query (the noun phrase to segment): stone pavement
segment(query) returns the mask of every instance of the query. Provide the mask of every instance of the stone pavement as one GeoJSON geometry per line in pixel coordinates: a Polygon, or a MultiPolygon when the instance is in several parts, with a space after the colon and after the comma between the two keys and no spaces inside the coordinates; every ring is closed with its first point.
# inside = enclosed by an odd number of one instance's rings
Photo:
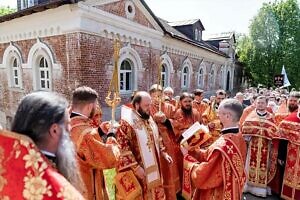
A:
{"type": "Polygon", "coordinates": [[[262,198],[254,196],[250,194],[246,194],[244,195],[242,200],[279,200],[280,198],[273,196],[269,196],[266,198],[262,198]]]}

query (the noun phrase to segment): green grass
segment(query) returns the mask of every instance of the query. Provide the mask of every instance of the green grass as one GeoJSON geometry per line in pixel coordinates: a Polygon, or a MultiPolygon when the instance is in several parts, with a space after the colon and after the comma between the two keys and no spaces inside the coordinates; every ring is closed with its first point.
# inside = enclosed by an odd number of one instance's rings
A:
{"type": "Polygon", "coordinates": [[[102,171],[104,172],[105,182],[108,192],[109,198],[111,200],[115,200],[115,189],[114,178],[116,174],[116,170],[114,169],[109,169],[102,171]]]}

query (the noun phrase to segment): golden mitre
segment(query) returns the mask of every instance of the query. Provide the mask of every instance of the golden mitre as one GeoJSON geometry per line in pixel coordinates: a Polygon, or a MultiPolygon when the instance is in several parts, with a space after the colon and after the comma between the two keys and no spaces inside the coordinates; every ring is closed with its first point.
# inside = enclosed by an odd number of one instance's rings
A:
{"type": "Polygon", "coordinates": [[[209,139],[211,138],[211,134],[210,136],[208,127],[198,122],[196,122],[188,129],[182,134],[183,138],[180,144],[190,150],[194,148],[199,147],[209,139]]]}

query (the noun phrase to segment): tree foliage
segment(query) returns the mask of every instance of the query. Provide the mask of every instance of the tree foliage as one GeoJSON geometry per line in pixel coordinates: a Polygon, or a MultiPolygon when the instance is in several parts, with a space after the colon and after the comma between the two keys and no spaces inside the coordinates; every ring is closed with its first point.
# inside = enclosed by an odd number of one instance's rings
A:
{"type": "Polygon", "coordinates": [[[300,87],[300,69],[300,16],[299,5],[297,4],[297,0],[286,0],[284,1],[276,2],[272,4],[263,4],[257,15],[252,20],[249,29],[249,35],[245,35],[239,38],[237,50],[241,62],[245,63],[245,75],[251,80],[253,85],[262,84],[269,86],[272,86],[273,82],[273,78],[275,74],[280,74],[282,66],[285,66],[291,84],[295,87],[300,87]]]}
{"type": "Polygon", "coordinates": [[[12,13],[16,11],[17,10],[9,7],[7,7],[1,6],[0,9],[0,16],[6,15],[12,13]]]}

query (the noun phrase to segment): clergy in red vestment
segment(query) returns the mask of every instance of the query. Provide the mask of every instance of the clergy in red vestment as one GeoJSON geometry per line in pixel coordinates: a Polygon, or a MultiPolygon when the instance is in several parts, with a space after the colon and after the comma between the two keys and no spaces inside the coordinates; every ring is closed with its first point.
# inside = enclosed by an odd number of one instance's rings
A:
{"type": "Polygon", "coordinates": [[[166,98],[165,99],[166,102],[171,104],[172,105],[176,108],[177,108],[177,103],[176,99],[173,98],[174,92],[174,91],[171,87],[167,87],[163,90],[163,94],[166,98]]]}
{"type": "Polygon", "coordinates": [[[121,154],[119,163],[117,168],[118,172],[117,176],[126,172],[134,174],[143,190],[141,192],[136,185],[132,183],[132,178],[119,178],[117,185],[123,188],[117,190],[117,199],[128,199],[128,195],[130,195],[131,199],[156,200],[164,200],[166,198],[163,186],[162,173],[160,167],[160,157],[163,157],[168,163],[172,164],[173,160],[167,153],[160,135],[156,124],[150,114],[151,96],[146,92],[140,91],[135,96],[132,102],[133,106],[133,109],[126,106],[122,106],[121,114],[120,127],[117,132],[117,140],[121,149],[121,154]]]}
{"type": "MultiPolygon", "coordinates": [[[[279,142],[278,155],[278,160],[276,170],[276,174],[274,178],[269,184],[272,190],[272,194],[273,193],[280,195],[282,186],[284,170],[284,165],[286,158],[287,147],[288,141],[284,140],[280,140],[279,142]]],[[[300,98],[300,94],[296,92],[291,92],[288,100],[287,105],[282,104],[279,109],[275,115],[275,122],[277,126],[289,115],[294,112],[297,112],[298,106],[296,101],[300,98]]]]}
{"type": "Polygon", "coordinates": [[[246,179],[244,164],[246,156],[246,144],[238,127],[239,119],[242,114],[243,108],[241,104],[236,99],[227,99],[222,101],[219,107],[218,114],[223,125],[223,128],[221,132],[221,136],[210,146],[205,150],[201,149],[197,149],[191,152],[187,152],[185,148],[181,147],[184,158],[184,170],[183,193],[185,199],[204,200],[202,199],[231,200],[240,200],[242,197],[243,189],[246,179]]]}
{"type": "Polygon", "coordinates": [[[54,199],[63,199],[67,200],[71,199],[78,200],[84,199],[80,194],[84,189],[78,169],[75,155],[76,155],[73,144],[69,137],[70,125],[69,113],[67,109],[68,104],[66,100],[56,94],[48,92],[36,92],[28,95],[23,98],[18,108],[12,124],[12,132],[4,131],[0,131],[0,199],[6,200],[13,199],[43,199],[47,200],[54,199]]]}
{"type": "Polygon", "coordinates": [[[276,172],[277,154],[278,153],[279,137],[276,126],[274,122],[273,115],[267,111],[267,98],[264,96],[259,96],[256,101],[256,109],[251,112],[246,119],[242,126],[242,132],[248,144],[248,148],[246,164],[246,169],[248,178],[247,183],[245,188],[245,192],[249,192],[257,196],[266,197],[269,193],[267,188],[268,183],[274,178],[276,172]]]}
{"type": "MultiPolygon", "coordinates": [[[[175,134],[175,140],[177,141],[176,148],[176,149],[180,149],[180,142],[182,139],[182,134],[190,127],[196,122],[202,122],[201,116],[197,110],[192,108],[192,104],[193,98],[191,94],[184,92],[180,97],[179,101],[180,107],[172,118],[169,119],[170,123],[175,134]]],[[[179,172],[180,174],[180,180],[182,180],[183,162],[183,157],[181,153],[177,153],[176,160],[175,162],[177,163],[179,172]]]]}
{"type": "Polygon", "coordinates": [[[223,90],[218,90],[216,93],[216,97],[214,101],[212,101],[210,106],[206,109],[202,115],[203,121],[204,124],[208,126],[210,133],[212,137],[204,144],[203,143],[203,147],[207,147],[211,144],[220,136],[220,132],[222,128],[219,118],[217,114],[218,109],[220,102],[226,98],[226,92],[223,90]]]}
{"type": "Polygon", "coordinates": [[[283,168],[283,172],[280,177],[280,181],[278,185],[281,193],[281,198],[290,200],[291,199],[300,199],[300,188],[299,186],[300,180],[299,176],[300,172],[300,162],[294,162],[300,159],[300,115],[300,108],[299,93],[300,92],[296,93],[298,97],[298,108],[282,121],[279,125],[278,129],[281,137],[280,150],[278,154],[279,169],[283,168]]]}
{"type": "Polygon", "coordinates": [[[180,97],[179,101],[180,105],[180,107],[176,112],[172,119],[170,120],[175,134],[177,140],[179,141],[181,138],[182,133],[186,130],[196,122],[198,122],[202,123],[202,119],[199,112],[196,109],[192,108],[192,104],[193,98],[191,94],[184,92],[180,97]]]}
{"type": "Polygon", "coordinates": [[[171,156],[174,162],[169,164],[162,156],[160,159],[160,166],[162,174],[163,180],[163,185],[166,195],[166,199],[172,200],[176,199],[176,195],[181,189],[180,179],[178,166],[176,158],[179,152],[181,153],[179,147],[176,142],[174,133],[172,127],[169,122],[169,127],[166,120],[173,117],[175,113],[175,108],[172,104],[162,102],[162,88],[156,84],[154,84],[149,91],[151,98],[150,115],[152,116],[158,127],[159,133],[161,135],[163,143],[165,147],[165,151],[171,156]]]}
{"type": "Polygon", "coordinates": [[[290,93],[288,98],[287,105],[284,105],[284,103],[281,105],[280,106],[277,113],[275,113],[275,119],[276,125],[279,125],[281,121],[285,118],[291,113],[297,111],[298,107],[297,102],[300,97],[300,93],[295,91],[290,93]]]}
{"type": "MultiPolygon", "coordinates": [[[[251,105],[245,108],[242,115],[240,119],[240,126],[242,125],[249,114],[254,110],[255,110],[256,106],[256,100],[258,96],[259,95],[254,95],[252,98],[254,101],[251,105]]],[[[272,113],[272,109],[269,107],[267,107],[267,111],[271,113],[272,113]]]]}
{"type": "Polygon", "coordinates": [[[83,194],[87,200],[104,200],[109,198],[105,187],[104,180],[103,170],[116,167],[119,154],[119,150],[113,133],[111,132],[107,134],[107,141],[105,144],[99,134],[103,130],[100,128],[94,128],[91,124],[96,108],[98,95],[96,91],[89,87],[84,86],[76,88],[73,93],[72,102],[71,125],[71,131],[70,136],[75,146],[77,156],[77,160],[79,164],[81,176],[88,191],[83,194]]]}
{"type": "Polygon", "coordinates": [[[193,107],[194,108],[199,112],[201,116],[202,116],[202,115],[207,108],[208,106],[208,104],[207,104],[203,102],[202,103],[203,97],[203,95],[204,91],[199,89],[197,89],[192,93],[194,94],[193,107]]]}

